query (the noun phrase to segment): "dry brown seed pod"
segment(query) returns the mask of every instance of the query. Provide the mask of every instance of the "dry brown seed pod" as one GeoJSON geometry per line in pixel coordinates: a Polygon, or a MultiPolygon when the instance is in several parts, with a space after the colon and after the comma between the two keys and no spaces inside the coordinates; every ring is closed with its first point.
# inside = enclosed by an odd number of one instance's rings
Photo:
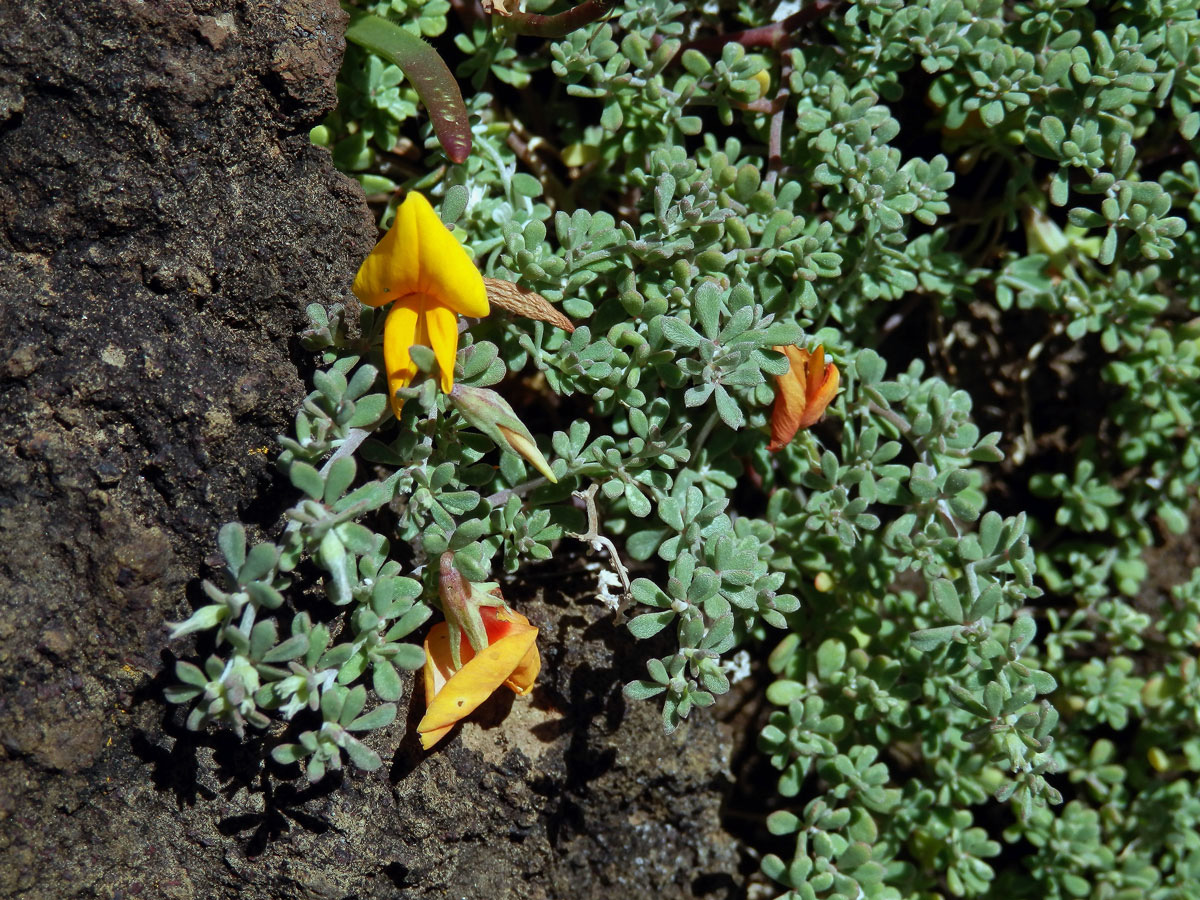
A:
{"type": "Polygon", "coordinates": [[[525,317],[545,322],[571,333],[575,330],[575,326],[565,315],[539,294],[504,280],[484,277],[489,302],[502,309],[525,317]]]}

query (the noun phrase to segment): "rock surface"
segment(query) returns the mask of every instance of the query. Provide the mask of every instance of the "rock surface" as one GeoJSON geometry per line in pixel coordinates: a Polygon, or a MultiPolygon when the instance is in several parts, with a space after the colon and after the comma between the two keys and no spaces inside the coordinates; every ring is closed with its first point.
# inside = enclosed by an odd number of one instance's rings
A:
{"type": "Polygon", "coordinates": [[[672,739],[662,736],[651,705],[624,706],[617,673],[641,667],[634,659],[616,666],[612,648],[626,645],[598,609],[546,592],[525,607],[544,631],[545,675],[532,703],[495,700],[433,754],[421,754],[400,722],[371,738],[391,769],[327,779],[316,787],[263,763],[262,746],[222,733],[190,734],[160,696],[170,658],[163,623],[186,616],[220,523],[235,518],[270,530],[291,498],[267,463],[275,435],[288,427],[310,362],[295,340],[306,304],[339,301],[376,233],[360,191],[307,142],[307,132],[334,103],[344,15],[335,0],[247,2],[22,0],[0,4],[0,701],[0,897],[513,898],[733,897],[739,890],[736,849],[719,826],[726,767],[715,724],[702,719],[672,739]]]}

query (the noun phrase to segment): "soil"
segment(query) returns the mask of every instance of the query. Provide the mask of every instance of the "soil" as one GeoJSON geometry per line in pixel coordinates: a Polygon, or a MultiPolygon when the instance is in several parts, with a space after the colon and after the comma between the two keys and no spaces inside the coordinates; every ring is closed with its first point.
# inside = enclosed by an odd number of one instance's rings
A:
{"type": "Polygon", "coordinates": [[[265,764],[262,744],[217,731],[193,735],[161,697],[175,653],[190,655],[188,644],[168,645],[164,623],[184,618],[199,596],[199,579],[221,523],[236,518],[269,529],[292,495],[269,465],[275,435],[287,429],[313,362],[296,341],[306,304],[345,301],[353,274],[376,234],[358,185],[335,172],[325,151],[310,146],[306,134],[334,104],[344,16],[335,0],[253,2],[20,0],[0,4],[0,630],[0,898],[642,898],[735,897],[742,892],[738,846],[721,827],[720,808],[730,780],[718,723],[703,715],[672,736],[663,736],[653,704],[625,704],[618,675],[641,666],[583,580],[527,585],[521,608],[543,629],[544,676],[531,701],[497,698],[429,755],[411,739],[415,709],[368,740],[388,764],[377,773],[348,772],[310,787],[297,770],[265,764]]]}

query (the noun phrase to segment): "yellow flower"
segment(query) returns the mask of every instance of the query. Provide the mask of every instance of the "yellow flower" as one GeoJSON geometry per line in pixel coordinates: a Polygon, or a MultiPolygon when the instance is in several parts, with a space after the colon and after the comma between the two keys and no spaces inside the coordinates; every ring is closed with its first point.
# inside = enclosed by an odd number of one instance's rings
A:
{"type": "Polygon", "coordinates": [[[427,711],[417,728],[422,747],[428,750],[444,737],[456,723],[474,710],[503,684],[519,695],[529,693],[540,669],[540,657],[535,641],[539,630],[530,624],[525,616],[506,608],[485,606],[479,609],[487,635],[487,645],[477,654],[464,633],[460,632],[460,656],[462,664],[456,671],[451,652],[450,631],[446,622],[435,624],[426,638],[424,676],[427,711]]]}
{"type": "Polygon", "coordinates": [[[823,344],[811,352],[794,346],[778,346],[773,349],[786,355],[791,363],[790,372],[778,377],[776,398],[771,417],[771,440],[767,450],[776,451],[786,446],[800,429],[809,428],[818,421],[836,395],[839,384],[839,372],[833,363],[825,364],[823,344]]]}
{"type": "Polygon", "coordinates": [[[361,302],[374,308],[392,302],[385,325],[383,345],[385,366],[393,411],[399,417],[402,404],[395,391],[410,384],[418,371],[409,351],[415,343],[431,347],[439,365],[442,390],[448,393],[453,387],[453,373],[458,344],[457,316],[483,317],[490,312],[484,280],[468,255],[422,195],[413,191],[398,208],[392,226],[361,265],[352,289],[361,302]]]}

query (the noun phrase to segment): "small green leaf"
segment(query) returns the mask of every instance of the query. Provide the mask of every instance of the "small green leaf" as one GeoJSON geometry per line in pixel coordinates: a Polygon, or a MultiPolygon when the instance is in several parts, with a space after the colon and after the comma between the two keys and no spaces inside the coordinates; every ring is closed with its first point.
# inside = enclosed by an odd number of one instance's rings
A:
{"type": "Polygon", "coordinates": [[[963,612],[957,589],[954,587],[953,583],[945,579],[937,579],[932,583],[931,590],[935,601],[945,617],[953,622],[962,624],[963,620],[963,612]]]}
{"type": "Polygon", "coordinates": [[[389,662],[385,660],[376,660],[372,668],[372,686],[376,693],[382,700],[389,701],[399,700],[402,694],[403,686],[395,667],[389,662]]]}
{"type": "Polygon", "coordinates": [[[307,750],[299,744],[292,743],[280,744],[271,750],[271,757],[277,762],[284,765],[288,765],[293,764],[310,755],[310,751],[307,750]]]}
{"type": "Polygon", "coordinates": [[[218,535],[218,544],[230,572],[236,574],[240,569],[245,561],[246,549],[246,537],[244,527],[239,522],[230,522],[222,526],[218,535]]]}
{"type": "Polygon", "coordinates": [[[642,680],[627,683],[622,691],[627,698],[634,700],[645,700],[662,693],[666,689],[665,685],[650,681],[642,680]]]}
{"type": "Polygon", "coordinates": [[[368,731],[384,727],[391,724],[396,716],[396,705],[392,703],[384,703],[365,714],[360,716],[345,726],[348,731],[368,731]]]}
{"type": "Polygon", "coordinates": [[[627,623],[628,630],[637,638],[645,639],[653,636],[663,629],[675,618],[676,614],[673,610],[668,609],[659,612],[642,614],[634,618],[627,623]]]}
{"type": "Polygon", "coordinates": [[[861,382],[865,385],[873,385],[882,381],[886,373],[886,363],[882,357],[873,350],[868,348],[860,351],[855,358],[855,369],[861,382]]]}
{"type": "Polygon", "coordinates": [[[393,664],[403,670],[408,671],[414,671],[421,668],[425,662],[425,653],[422,647],[416,644],[404,643],[398,645],[396,652],[392,658],[393,664]]]}
{"type": "Polygon", "coordinates": [[[309,650],[309,636],[305,634],[296,634],[286,640],[263,655],[262,662],[269,663],[285,662],[303,656],[309,650]]]}
{"type": "Polygon", "coordinates": [[[824,681],[828,681],[845,666],[846,658],[846,651],[845,646],[841,641],[831,638],[824,641],[817,650],[817,664],[818,676],[824,681]]]}
{"type": "Polygon", "coordinates": [[[919,630],[910,634],[909,639],[914,648],[922,652],[931,651],[953,640],[963,630],[958,626],[944,626],[934,628],[919,630]]]}
{"type": "Polygon", "coordinates": [[[663,317],[660,321],[663,335],[674,343],[685,347],[694,348],[699,346],[704,339],[692,326],[675,317],[663,317]]]}
{"type": "Polygon", "coordinates": [[[800,819],[794,814],[785,810],[777,810],[769,815],[766,822],[768,831],[773,835],[780,836],[795,833],[800,827],[800,819]]]}
{"type": "MultiPolygon", "coordinates": [[[[343,744],[347,754],[356,767],[365,771],[374,771],[382,766],[382,761],[378,754],[355,739],[348,736],[343,744]]],[[[310,764],[309,777],[312,781],[312,764],[310,764]]]]}
{"type": "Polygon", "coordinates": [[[353,456],[346,456],[334,460],[327,471],[323,493],[324,502],[330,506],[343,495],[353,481],[356,473],[356,464],[353,456]]]}
{"type": "Polygon", "coordinates": [[[289,477],[293,485],[307,495],[311,499],[320,501],[323,496],[325,488],[323,479],[318,471],[313,466],[301,461],[294,461],[289,468],[289,477]]]}
{"type": "Polygon", "coordinates": [[[237,574],[238,583],[244,585],[263,579],[273,570],[279,559],[281,548],[274,544],[265,542],[256,545],[251,549],[244,564],[237,574]]]}

